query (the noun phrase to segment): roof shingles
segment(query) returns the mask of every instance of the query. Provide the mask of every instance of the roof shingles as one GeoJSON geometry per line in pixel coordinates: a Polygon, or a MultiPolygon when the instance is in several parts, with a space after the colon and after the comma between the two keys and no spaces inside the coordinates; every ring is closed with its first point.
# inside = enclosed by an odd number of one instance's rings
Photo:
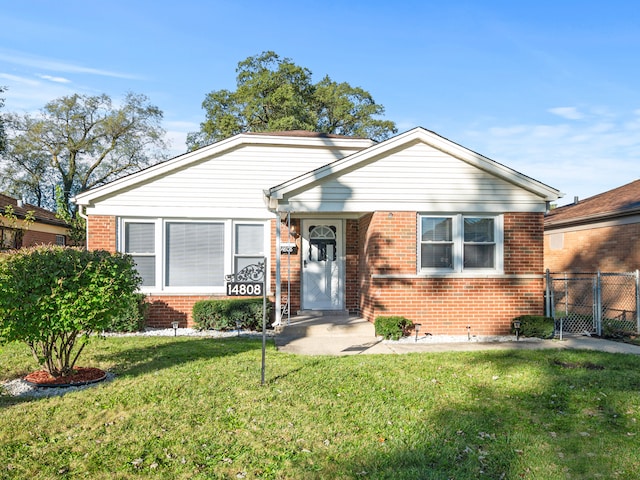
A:
{"type": "Polygon", "coordinates": [[[617,188],[599,194],[580,201],[576,203],[564,206],[551,210],[547,215],[545,219],[545,225],[549,227],[577,223],[587,223],[591,221],[604,219],[605,218],[629,215],[640,213],[640,179],[617,188]]]}

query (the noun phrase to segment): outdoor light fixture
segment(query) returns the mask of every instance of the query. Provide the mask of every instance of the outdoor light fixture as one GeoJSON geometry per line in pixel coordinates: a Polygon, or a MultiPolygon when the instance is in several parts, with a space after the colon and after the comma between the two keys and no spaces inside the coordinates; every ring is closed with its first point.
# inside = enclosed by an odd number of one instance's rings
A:
{"type": "Polygon", "coordinates": [[[521,326],[521,322],[519,321],[514,321],[513,324],[516,334],[516,341],[519,341],[519,333],[521,326]]]}
{"type": "Polygon", "coordinates": [[[238,334],[238,338],[240,335],[241,321],[239,320],[235,320],[236,327],[238,334]]]}
{"type": "Polygon", "coordinates": [[[415,331],[415,341],[416,343],[418,338],[420,327],[421,329],[421,324],[416,324],[414,325],[415,331]]]}
{"type": "Polygon", "coordinates": [[[177,330],[179,325],[179,321],[172,321],[172,326],[174,330],[174,336],[177,336],[177,330]]]}

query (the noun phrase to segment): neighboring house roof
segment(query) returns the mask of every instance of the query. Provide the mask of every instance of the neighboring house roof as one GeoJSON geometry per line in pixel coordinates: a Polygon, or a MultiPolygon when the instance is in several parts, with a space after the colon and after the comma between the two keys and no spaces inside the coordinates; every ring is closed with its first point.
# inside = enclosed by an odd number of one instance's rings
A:
{"type": "Polygon", "coordinates": [[[550,211],[545,218],[545,228],[550,229],[574,225],[582,225],[617,218],[640,214],[640,180],[636,180],[628,184],[599,194],[566,206],[559,207],[550,211]]]}
{"type": "Polygon", "coordinates": [[[55,213],[40,207],[25,203],[19,202],[18,200],[3,194],[0,194],[0,212],[4,214],[6,206],[11,205],[17,218],[24,219],[29,211],[33,212],[36,222],[65,227],[69,225],[57,217],[55,213]]]}

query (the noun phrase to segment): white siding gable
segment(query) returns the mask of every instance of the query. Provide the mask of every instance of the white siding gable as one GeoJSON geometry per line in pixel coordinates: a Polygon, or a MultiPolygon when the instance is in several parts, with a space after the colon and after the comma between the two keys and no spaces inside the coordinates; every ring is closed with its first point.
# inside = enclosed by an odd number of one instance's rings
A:
{"type": "Polygon", "coordinates": [[[281,203],[289,202],[289,206],[296,212],[365,212],[377,210],[403,210],[437,212],[461,212],[545,211],[545,199],[526,189],[421,141],[415,141],[403,145],[399,148],[339,170],[337,173],[330,173],[331,168],[324,168],[320,179],[316,181],[311,180],[301,188],[292,190],[284,194],[281,203]]]}
{"type": "Polygon", "coordinates": [[[293,145],[249,145],[240,146],[200,160],[149,179],[145,179],[93,200],[86,210],[88,214],[100,215],[207,218],[221,217],[246,218],[264,218],[270,216],[264,202],[264,190],[270,187],[334,161],[354,151],[349,149],[293,145]]]}

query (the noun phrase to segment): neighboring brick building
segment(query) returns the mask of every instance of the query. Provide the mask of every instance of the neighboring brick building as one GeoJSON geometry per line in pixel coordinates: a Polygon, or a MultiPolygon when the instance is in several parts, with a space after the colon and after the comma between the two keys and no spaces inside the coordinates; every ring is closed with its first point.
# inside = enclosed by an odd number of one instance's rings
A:
{"type": "Polygon", "coordinates": [[[545,218],[544,262],[545,268],[553,272],[631,272],[640,269],[640,179],[628,184],[577,202],[550,211],[545,218]]]}
{"type": "Polygon", "coordinates": [[[310,311],[339,312],[363,315],[372,322],[378,315],[401,315],[421,324],[432,334],[460,334],[490,335],[507,333],[515,315],[543,313],[543,216],[549,202],[557,200],[560,192],[424,129],[417,128],[383,142],[306,132],[288,132],[238,135],[81,194],[75,200],[88,216],[88,246],[131,253],[144,280],[142,291],[148,294],[151,326],[168,326],[173,319],[191,326],[191,308],[198,299],[226,296],[225,276],[267,257],[269,293],[276,303],[276,323],[281,320],[281,306],[290,303],[292,313],[310,311]]]}
{"type": "Polygon", "coordinates": [[[17,224],[13,225],[9,219],[0,216],[0,251],[10,249],[26,247],[42,244],[50,244],[67,245],[68,225],[63,221],[57,218],[54,212],[32,205],[24,203],[6,195],[0,194],[0,212],[4,213],[7,206],[11,207],[17,219],[17,224]],[[24,230],[25,226],[24,220],[29,211],[34,213],[35,221],[24,230]]]}

